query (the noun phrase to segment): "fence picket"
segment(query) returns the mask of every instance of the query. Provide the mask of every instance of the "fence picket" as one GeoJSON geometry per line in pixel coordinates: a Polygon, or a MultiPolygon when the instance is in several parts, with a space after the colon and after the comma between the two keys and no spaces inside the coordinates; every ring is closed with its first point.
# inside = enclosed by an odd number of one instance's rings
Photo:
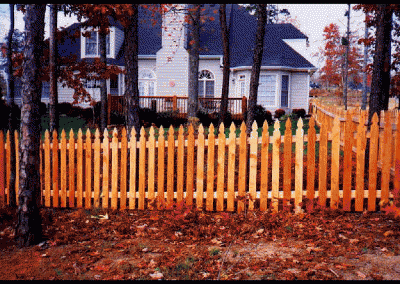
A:
{"type": "Polygon", "coordinates": [[[168,156],[167,177],[167,206],[169,206],[172,204],[174,197],[174,172],[175,174],[174,165],[175,146],[174,131],[172,125],[171,125],[168,131],[168,156]]]}
{"type": "Polygon", "coordinates": [[[303,195],[303,164],[304,138],[303,121],[301,117],[298,121],[297,125],[296,136],[296,155],[295,160],[296,158],[295,165],[295,204],[296,212],[300,212],[300,205],[302,201],[303,195]]]}
{"type": "Polygon", "coordinates": [[[153,203],[154,203],[155,195],[155,145],[154,128],[152,125],[149,131],[149,137],[148,142],[149,140],[148,155],[148,179],[147,177],[148,183],[148,207],[151,211],[154,208],[153,203]]]}
{"type": "Polygon", "coordinates": [[[16,204],[18,207],[19,203],[19,177],[20,173],[19,168],[19,135],[17,130],[14,131],[15,142],[15,146],[16,166],[15,190],[16,200],[16,204]]]}
{"type": "MultiPolygon", "coordinates": [[[[69,147],[69,161],[68,165],[69,171],[69,206],[70,208],[74,207],[75,195],[75,175],[76,177],[75,168],[75,144],[74,133],[72,129],[71,128],[69,135],[69,143],[68,141],[69,147]]],[[[58,146],[58,141],[56,142],[57,146],[58,146]]],[[[58,154],[56,154],[57,158],[58,160],[58,154]]],[[[56,198],[57,202],[58,202],[58,197],[56,198]]],[[[58,166],[58,162],[55,162],[57,165],[58,166]]]]}
{"type": "Polygon", "coordinates": [[[126,208],[127,194],[127,160],[128,162],[127,155],[127,150],[128,146],[127,137],[127,132],[125,127],[123,127],[121,133],[121,159],[120,163],[121,167],[120,178],[120,208],[123,210],[127,209],[126,208]]]}
{"type": "Polygon", "coordinates": [[[395,168],[394,183],[393,187],[394,187],[393,193],[395,198],[396,202],[400,202],[400,114],[398,111],[397,114],[396,134],[395,149],[395,153],[394,160],[395,158],[394,164],[395,168]]]}
{"type": "Polygon", "coordinates": [[[183,199],[183,192],[184,180],[183,182],[184,176],[184,132],[183,127],[184,126],[180,125],[178,133],[178,139],[177,160],[177,202],[181,202],[183,199]]]}
{"type": "Polygon", "coordinates": [[[51,191],[51,182],[50,157],[50,135],[48,130],[45,131],[44,152],[44,161],[45,169],[44,173],[45,177],[45,195],[44,193],[45,199],[45,205],[46,207],[50,207],[51,191]]]}
{"type": "Polygon", "coordinates": [[[381,144],[382,160],[382,168],[381,191],[381,202],[384,204],[389,201],[389,188],[390,174],[390,170],[392,163],[393,150],[392,149],[392,131],[391,118],[388,113],[385,118],[385,121],[383,138],[384,143],[381,144]]]}
{"type": "Polygon", "coordinates": [[[114,128],[112,136],[111,149],[112,160],[111,167],[111,209],[117,209],[118,199],[118,172],[119,168],[118,157],[118,143],[119,145],[118,136],[118,132],[116,128],[114,128]]]}
{"type": "Polygon", "coordinates": [[[146,178],[145,171],[146,149],[146,142],[145,131],[143,127],[142,127],[140,131],[139,150],[139,192],[138,209],[142,210],[144,209],[145,195],[145,182],[146,178]]]}
{"type": "Polygon", "coordinates": [[[66,133],[64,129],[63,128],[61,135],[61,154],[60,158],[61,162],[61,207],[65,208],[66,207],[67,187],[67,161],[66,157],[67,147],[66,133]]]}
{"type": "Polygon", "coordinates": [[[4,138],[4,134],[2,130],[0,130],[0,205],[1,207],[6,205],[5,194],[5,168],[6,170],[5,163],[5,151],[4,138]]]}
{"type": "Polygon", "coordinates": [[[225,157],[225,148],[226,142],[224,125],[225,124],[221,123],[219,128],[218,143],[218,153],[217,164],[218,162],[217,171],[217,193],[216,210],[219,211],[223,211],[224,209],[223,202],[224,204],[224,185],[225,157]]]}
{"type": "Polygon", "coordinates": [[[258,138],[258,134],[257,129],[258,129],[256,121],[254,121],[252,126],[252,130],[250,134],[249,145],[250,149],[249,156],[249,204],[249,210],[254,210],[254,202],[256,198],[256,194],[257,168],[257,158],[258,138]]]}
{"type": "Polygon", "coordinates": [[[355,209],[355,211],[363,211],[364,191],[364,182],[365,152],[366,145],[365,130],[365,118],[366,112],[363,110],[359,117],[359,121],[357,129],[357,148],[356,183],[355,209]]]}
{"type": "Polygon", "coordinates": [[[187,158],[187,162],[186,160],[187,168],[186,189],[186,204],[188,205],[192,205],[193,203],[194,181],[194,149],[195,145],[194,134],[194,129],[192,124],[190,124],[188,128],[188,137],[187,158]]]}
{"type": "Polygon", "coordinates": [[[82,203],[83,203],[82,199],[83,195],[83,145],[82,130],[80,129],[78,130],[77,143],[77,153],[76,157],[77,161],[77,207],[80,208],[82,207],[82,203]]]}
{"type": "Polygon", "coordinates": [[[59,144],[56,130],[54,130],[52,134],[52,177],[53,197],[53,207],[57,208],[58,206],[59,208],[59,199],[58,201],[59,195],[59,179],[58,181],[59,176],[58,169],[59,171],[58,158],[58,148],[59,144]]]}
{"type": "Polygon", "coordinates": [[[332,158],[331,167],[331,200],[330,204],[331,208],[336,209],[338,208],[339,198],[339,167],[340,159],[339,161],[340,155],[339,157],[340,149],[340,122],[338,117],[336,116],[333,123],[332,134],[332,150],[331,154],[332,158]]]}
{"type": "Polygon", "coordinates": [[[85,186],[85,208],[87,209],[91,208],[92,177],[92,169],[91,165],[92,161],[92,152],[91,133],[89,129],[87,129],[86,133],[85,154],[86,152],[85,159],[85,175],[86,179],[85,186]]]}
{"type": "Polygon", "coordinates": [[[269,140],[268,125],[267,120],[265,120],[263,126],[262,136],[261,157],[261,166],[260,164],[261,172],[260,193],[260,210],[265,211],[267,210],[268,192],[268,156],[269,140]]]}
{"type": "Polygon", "coordinates": [[[235,194],[234,196],[235,174],[235,169],[236,147],[236,128],[234,123],[232,123],[230,127],[229,141],[228,142],[229,146],[228,153],[227,184],[227,190],[228,194],[227,199],[227,210],[230,211],[234,211],[234,202],[235,194]]]}
{"type": "Polygon", "coordinates": [[[376,211],[376,196],[377,174],[378,148],[379,138],[379,127],[378,123],[379,119],[377,113],[373,113],[372,122],[370,133],[369,154],[369,167],[368,184],[369,182],[368,189],[368,211],[376,211]]]}
{"type": "Polygon", "coordinates": [[[157,208],[159,211],[162,207],[164,203],[164,182],[165,176],[164,172],[165,168],[165,144],[164,129],[162,125],[159,130],[158,145],[158,161],[157,165],[158,171],[157,182],[158,180],[157,189],[157,208]]]}
{"type": "Polygon", "coordinates": [[[239,161],[238,184],[238,195],[237,210],[239,213],[243,211],[245,205],[244,201],[245,197],[246,177],[247,159],[247,143],[246,126],[244,122],[241,125],[240,132],[239,155],[239,161]]]}
{"type": "Polygon", "coordinates": [[[104,130],[102,147],[103,155],[103,163],[102,172],[103,176],[102,189],[102,208],[108,209],[109,205],[109,167],[110,151],[109,136],[107,128],[104,130]]]}
{"type": "Polygon", "coordinates": [[[344,157],[343,180],[343,210],[350,211],[351,201],[351,186],[352,164],[352,141],[353,137],[352,126],[352,117],[350,111],[346,111],[346,116],[344,144],[344,157]]]}
{"type": "Polygon", "coordinates": [[[306,193],[308,201],[308,208],[310,211],[313,207],[313,203],[312,200],[314,199],[315,195],[315,188],[314,190],[315,182],[315,148],[316,140],[315,121],[314,116],[312,116],[309,122],[308,136],[307,149],[307,186],[306,193]]]}
{"type": "Polygon", "coordinates": [[[196,205],[199,210],[203,207],[203,203],[204,181],[204,150],[205,144],[204,129],[203,125],[200,124],[198,128],[198,137],[197,158],[197,165],[196,186],[196,205]]]}
{"type": "Polygon", "coordinates": [[[319,204],[324,207],[326,206],[327,194],[327,141],[328,139],[327,134],[328,136],[327,129],[327,121],[326,116],[325,114],[321,124],[320,134],[319,149],[319,170],[318,168],[319,174],[319,183],[318,192],[319,200],[319,204]]]}
{"type": "Polygon", "coordinates": [[[100,178],[101,180],[100,171],[100,162],[101,164],[100,157],[100,148],[101,150],[100,141],[100,132],[98,128],[97,128],[95,132],[94,149],[94,198],[93,202],[94,208],[100,208],[100,178]]]}
{"type": "Polygon", "coordinates": [[[129,145],[129,153],[130,157],[129,163],[130,161],[129,172],[129,176],[130,174],[129,181],[129,209],[135,209],[136,205],[136,180],[137,182],[136,176],[137,146],[137,140],[135,127],[132,127],[131,130],[129,145]]]}
{"type": "Polygon", "coordinates": [[[206,210],[208,211],[212,211],[213,209],[214,193],[214,164],[215,156],[214,158],[215,140],[214,127],[212,123],[211,123],[209,128],[208,139],[207,161],[207,179],[206,200],[206,210]]]}
{"type": "Polygon", "coordinates": [[[284,146],[283,173],[283,205],[285,206],[289,206],[290,204],[291,192],[291,176],[292,154],[292,133],[291,129],[292,127],[290,118],[289,117],[286,121],[285,125],[284,142],[284,146]]]}
{"type": "Polygon", "coordinates": [[[274,124],[273,140],[272,157],[272,199],[271,204],[272,209],[274,212],[278,212],[279,199],[279,171],[280,153],[281,135],[279,130],[280,124],[278,120],[276,120],[274,124]]]}

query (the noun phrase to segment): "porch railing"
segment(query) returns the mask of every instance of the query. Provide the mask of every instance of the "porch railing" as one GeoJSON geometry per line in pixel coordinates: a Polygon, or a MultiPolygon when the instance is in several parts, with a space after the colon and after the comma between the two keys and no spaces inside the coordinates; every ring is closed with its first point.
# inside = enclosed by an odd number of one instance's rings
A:
{"type": "MultiPolygon", "coordinates": [[[[160,112],[169,111],[176,112],[176,115],[180,118],[185,118],[187,115],[187,104],[188,98],[181,96],[139,96],[139,104],[141,108],[148,108],[160,112]]],[[[228,111],[234,119],[243,119],[247,109],[247,100],[246,96],[241,98],[228,98],[228,111]]],[[[202,112],[210,114],[219,112],[221,102],[221,98],[199,98],[199,108],[202,112]]],[[[123,105],[124,101],[122,96],[116,96],[108,95],[108,124],[110,124],[111,112],[115,112],[123,115],[123,105]]]]}

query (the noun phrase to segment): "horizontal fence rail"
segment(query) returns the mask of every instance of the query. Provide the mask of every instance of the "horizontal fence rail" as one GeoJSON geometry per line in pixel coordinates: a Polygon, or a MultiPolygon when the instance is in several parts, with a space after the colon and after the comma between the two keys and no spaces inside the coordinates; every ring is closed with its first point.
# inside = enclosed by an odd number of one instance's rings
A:
{"type": "MultiPolygon", "coordinates": [[[[86,136],[80,129],[76,138],[70,130],[68,139],[64,130],[58,138],[56,132],[50,134],[47,130],[41,148],[40,170],[42,190],[42,205],[49,207],[131,209],[147,210],[162,209],[174,202],[182,202],[207,211],[238,211],[259,209],[277,212],[288,206],[298,212],[303,204],[318,204],[323,207],[340,208],[346,211],[377,211],[380,204],[388,202],[393,197],[393,193],[400,190],[400,144],[399,126],[394,137],[391,123],[384,123],[383,140],[379,139],[378,119],[375,114],[370,130],[361,122],[354,130],[350,115],[347,114],[343,131],[338,117],[334,118],[332,127],[328,126],[326,117],[320,119],[319,135],[316,131],[314,116],[308,122],[308,133],[304,136],[303,119],[298,120],[296,133],[292,135],[291,120],[287,120],[285,133],[281,136],[279,120],[275,122],[272,137],[268,132],[266,121],[259,133],[255,122],[248,136],[244,122],[238,131],[233,123],[227,132],[223,124],[216,130],[212,124],[208,130],[201,125],[196,130],[190,125],[185,131],[182,125],[177,132],[171,127],[167,129],[151,127],[147,132],[142,128],[137,139],[133,129],[129,140],[126,130],[100,133],[97,129],[94,135],[87,129],[86,136]],[[384,162],[381,168],[377,167],[380,151],[384,162]],[[393,159],[395,164],[394,175],[389,174],[393,159]],[[370,144],[367,158],[366,144],[370,144]]],[[[9,203],[10,154],[9,150],[10,132],[5,136],[0,131],[0,204],[4,205],[9,203]]],[[[18,195],[18,184],[19,174],[17,170],[17,181],[15,189],[18,195]]],[[[15,133],[16,149],[18,149],[18,133],[15,133]]],[[[361,121],[365,118],[365,114],[360,117],[361,121]]],[[[397,126],[400,119],[397,115],[397,126]]]]}

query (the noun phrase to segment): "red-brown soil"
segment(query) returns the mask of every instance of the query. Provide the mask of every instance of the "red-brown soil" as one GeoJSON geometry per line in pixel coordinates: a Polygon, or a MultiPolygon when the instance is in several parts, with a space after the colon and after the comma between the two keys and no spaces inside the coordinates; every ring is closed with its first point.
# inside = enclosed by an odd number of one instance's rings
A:
{"type": "Polygon", "coordinates": [[[400,246],[398,241],[400,233],[399,221],[383,213],[349,213],[315,208],[315,212],[295,214],[284,212],[275,214],[270,212],[216,213],[198,211],[179,205],[172,210],[158,211],[123,211],[52,209],[41,209],[44,240],[38,245],[27,248],[17,248],[12,238],[16,219],[13,211],[5,209],[0,210],[0,279],[198,279],[400,279],[400,246]]]}

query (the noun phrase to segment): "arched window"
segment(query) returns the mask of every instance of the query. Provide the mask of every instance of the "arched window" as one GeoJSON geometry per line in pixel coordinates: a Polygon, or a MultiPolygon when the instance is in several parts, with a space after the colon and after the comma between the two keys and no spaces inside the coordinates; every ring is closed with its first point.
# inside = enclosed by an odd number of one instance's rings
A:
{"type": "Polygon", "coordinates": [[[143,69],[139,74],[139,96],[154,96],[155,94],[156,78],[154,72],[148,69],[143,69]]]}
{"type": "Polygon", "coordinates": [[[214,98],[214,91],[215,79],[213,73],[207,70],[203,70],[199,72],[199,76],[198,78],[199,82],[198,95],[200,97],[214,98]]]}

